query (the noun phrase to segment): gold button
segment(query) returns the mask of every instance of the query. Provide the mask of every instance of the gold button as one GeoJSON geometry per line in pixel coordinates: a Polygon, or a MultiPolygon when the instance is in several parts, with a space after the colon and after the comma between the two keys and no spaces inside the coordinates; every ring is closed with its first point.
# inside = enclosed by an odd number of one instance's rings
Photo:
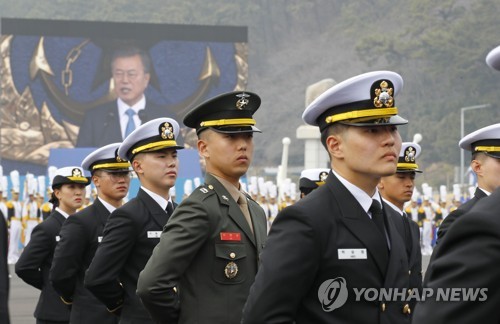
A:
{"type": "Polygon", "coordinates": [[[403,308],[403,314],[409,314],[407,315],[411,314],[411,310],[409,304],[405,304],[403,308]]]}
{"type": "Polygon", "coordinates": [[[232,251],[229,255],[231,259],[234,259],[236,256],[237,255],[233,252],[232,251]]]}
{"type": "Polygon", "coordinates": [[[213,188],[213,186],[212,185],[208,185],[208,188],[212,190],[213,188]]]}
{"type": "Polygon", "coordinates": [[[411,275],[411,270],[410,271],[409,269],[408,274],[411,275]]]}
{"type": "Polygon", "coordinates": [[[382,303],[381,306],[381,311],[384,312],[386,308],[386,304],[384,303],[382,303]]]}
{"type": "Polygon", "coordinates": [[[177,289],[178,288],[174,287],[173,288],[174,293],[177,293],[177,289]]]}
{"type": "Polygon", "coordinates": [[[408,295],[411,295],[412,291],[412,289],[408,289],[408,295]]]}

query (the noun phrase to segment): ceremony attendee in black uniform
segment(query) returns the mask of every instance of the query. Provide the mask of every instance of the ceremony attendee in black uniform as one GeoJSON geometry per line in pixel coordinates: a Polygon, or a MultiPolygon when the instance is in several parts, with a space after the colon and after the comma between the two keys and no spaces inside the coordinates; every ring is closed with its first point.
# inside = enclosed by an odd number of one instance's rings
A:
{"type": "Polygon", "coordinates": [[[184,125],[196,129],[198,137],[197,148],[206,163],[205,183],[199,187],[179,205],[162,233],[160,241],[139,278],[138,295],[156,323],[195,323],[240,324],[243,306],[258,268],[259,255],[266,237],[266,217],[264,211],[247,193],[242,191],[239,181],[251,164],[254,146],[252,133],[260,132],[255,126],[254,113],[260,106],[261,100],[256,94],[249,92],[231,92],[212,98],[189,112],[184,120],[184,125]]]}
{"type": "Polygon", "coordinates": [[[160,118],[148,122],[138,128],[127,137],[118,150],[118,156],[123,157],[129,160],[141,183],[141,187],[136,197],[111,213],[105,226],[102,240],[88,269],[85,279],[85,287],[91,291],[113,314],[120,316],[120,323],[154,323],[136,295],[137,280],[141,271],[150,257],[154,247],[158,244],[161,232],[172,212],[175,206],[169,196],[169,190],[175,185],[179,164],[177,156],[177,150],[183,148],[176,143],[176,138],[179,133],[179,125],[175,120],[168,118],[160,118]]]}
{"type": "MultiPolygon", "coordinates": [[[[498,307],[500,303],[500,272],[495,270],[500,262],[500,218],[498,214],[498,208],[500,204],[500,188],[498,188],[488,197],[482,198],[467,212],[458,218],[448,232],[445,239],[436,246],[427,270],[424,282],[424,288],[432,291],[433,295],[418,303],[415,310],[412,323],[419,324],[464,323],[496,324],[500,322],[500,313],[498,307]],[[441,289],[441,300],[437,300],[438,289],[441,289]]],[[[500,152],[500,142],[493,146],[500,152]]]]}
{"type": "Polygon", "coordinates": [[[85,186],[90,185],[90,180],[84,176],[83,170],[79,167],[73,166],[58,169],[52,183],[53,192],[51,201],[54,206],[54,210],[48,218],[33,229],[31,240],[24,250],[15,266],[15,272],[22,280],[41,291],[40,297],[34,315],[38,324],[61,323],[69,323],[70,317],[70,308],[63,303],[49,281],[49,273],[51,266],[55,247],[60,238],[59,234],[61,227],[68,217],[73,214],[83,203],[85,192],[85,186]]]}
{"type": "Polygon", "coordinates": [[[50,273],[50,279],[54,288],[64,302],[71,306],[71,324],[111,324],[118,323],[118,318],[107,311],[105,306],[92,295],[84,286],[84,279],[85,273],[91,262],[102,236],[103,229],[111,212],[122,205],[123,199],[128,193],[130,181],[130,163],[117,155],[118,148],[121,143],[113,143],[96,150],[87,156],[82,163],[82,169],[90,171],[93,182],[97,190],[97,198],[94,203],[75,214],[66,221],[62,227],[60,233],[61,238],[56,247],[50,273]]]}
{"type": "Polygon", "coordinates": [[[7,259],[8,257],[8,229],[6,219],[6,215],[4,215],[2,210],[0,210],[0,323],[10,324],[10,322],[8,302],[9,298],[9,272],[7,259]]]}
{"type": "Polygon", "coordinates": [[[403,300],[367,300],[362,297],[357,301],[354,289],[380,288],[405,290],[409,288],[408,261],[404,243],[387,211],[389,206],[382,203],[377,187],[380,178],[395,173],[401,145],[401,138],[396,125],[407,124],[406,120],[398,116],[394,98],[402,88],[403,80],[399,74],[388,71],[378,71],[363,74],[340,83],[327,90],[308,106],[303,115],[304,122],[320,127],[322,143],[329,153],[332,169],[325,184],[294,204],[281,211],[274,222],[261,257],[261,264],[244,309],[242,323],[249,324],[276,323],[318,324],[329,323],[410,323],[410,306],[403,300]]]}
{"type": "Polygon", "coordinates": [[[306,169],[302,171],[299,179],[299,183],[300,197],[301,199],[310,193],[315,189],[322,185],[324,185],[325,181],[329,174],[330,170],[325,168],[316,168],[314,169],[306,169]]]}
{"type": "Polygon", "coordinates": [[[93,109],[86,113],[78,135],[76,147],[99,147],[116,142],[120,142],[136,128],[143,123],[153,119],[167,116],[167,111],[147,100],[144,93],[149,83],[152,64],[151,59],[145,51],[136,47],[124,47],[117,48],[113,54],[111,68],[115,94],[118,99],[93,109]]]}
{"type": "Polygon", "coordinates": [[[437,237],[438,243],[442,241],[449,229],[456,219],[467,212],[481,199],[491,194],[496,188],[500,187],[500,153],[497,151],[492,151],[492,145],[498,145],[500,142],[500,122],[477,130],[467,135],[459,141],[459,146],[463,149],[472,152],[472,156],[470,166],[472,170],[476,175],[477,179],[477,187],[473,197],[468,201],[449,214],[442,222],[438,230],[437,237]]]}
{"type": "MultiPolygon", "coordinates": [[[[388,216],[393,218],[394,223],[405,244],[407,254],[409,263],[410,279],[410,286],[409,297],[412,292],[411,290],[416,289],[420,292],[422,291],[422,256],[420,244],[420,232],[418,224],[411,219],[404,211],[404,204],[411,200],[415,184],[415,179],[416,173],[422,173],[417,164],[416,160],[420,154],[421,148],[419,144],[411,142],[404,142],[401,149],[397,166],[396,174],[384,177],[382,177],[378,185],[379,191],[383,199],[392,209],[387,208],[388,216]]],[[[411,298],[410,303],[411,310],[416,305],[417,298],[411,298]]],[[[413,295],[417,294],[416,291],[413,295]]]]}

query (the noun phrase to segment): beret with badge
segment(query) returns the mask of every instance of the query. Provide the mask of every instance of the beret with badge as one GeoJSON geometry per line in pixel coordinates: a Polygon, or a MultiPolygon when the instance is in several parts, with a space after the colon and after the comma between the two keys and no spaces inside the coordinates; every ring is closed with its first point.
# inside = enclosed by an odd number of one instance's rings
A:
{"type": "Polygon", "coordinates": [[[397,173],[411,172],[415,172],[422,173],[423,171],[419,169],[418,165],[416,162],[417,157],[421,154],[421,148],[419,144],[412,142],[403,142],[402,145],[397,165],[397,173]]]}
{"type": "Polygon", "coordinates": [[[118,156],[123,157],[130,161],[132,161],[135,155],[141,153],[152,152],[165,149],[183,149],[184,147],[177,144],[176,139],[179,134],[179,125],[173,118],[158,118],[143,124],[128,135],[118,149],[118,156]]]}
{"type": "Polygon", "coordinates": [[[459,141],[459,146],[463,149],[469,151],[473,153],[481,152],[486,154],[494,158],[500,158],[500,122],[477,130],[467,135],[459,141]]]}
{"type": "Polygon", "coordinates": [[[204,102],[190,111],[184,118],[183,123],[188,127],[196,129],[197,134],[209,128],[220,133],[235,133],[262,132],[255,127],[256,121],[253,119],[253,115],[260,106],[261,100],[257,94],[245,91],[234,91],[236,92],[225,93],[210,99],[204,102]]]}
{"type": "Polygon", "coordinates": [[[70,167],[65,167],[57,169],[55,173],[54,177],[52,181],[52,190],[59,186],[65,184],[83,184],[86,186],[90,184],[90,179],[84,176],[84,172],[82,168],[75,166],[68,166],[70,167]]]}
{"type": "Polygon", "coordinates": [[[403,86],[403,79],[399,74],[389,71],[376,71],[362,74],[339,83],[324,92],[307,107],[302,116],[303,120],[308,124],[319,127],[321,132],[332,124],[337,123],[353,126],[374,126],[397,125],[407,124],[408,121],[398,115],[398,110],[395,104],[395,97],[399,93],[403,86]]]}
{"type": "Polygon", "coordinates": [[[121,158],[118,154],[118,149],[121,143],[113,143],[102,147],[94,151],[85,157],[81,165],[82,169],[92,172],[99,170],[105,170],[109,172],[121,172],[128,171],[130,167],[130,163],[126,160],[121,158]]]}

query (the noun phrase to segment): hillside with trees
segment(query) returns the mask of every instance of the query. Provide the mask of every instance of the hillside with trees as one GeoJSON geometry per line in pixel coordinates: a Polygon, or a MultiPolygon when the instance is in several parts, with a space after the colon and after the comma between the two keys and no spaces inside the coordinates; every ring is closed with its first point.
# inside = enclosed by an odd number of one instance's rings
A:
{"type": "Polygon", "coordinates": [[[453,182],[456,168],[459,164],[460,107],[490,104],[489,108],[468,111],[465,117],[465,133],[490,124],[500,122],[500,73],[487,67],[484,60],[488,51],[500,44],[499,34],[500,26],[500,3],[495,0],[390,1],[386,0],[281,0],[185,1],[163,0],[133,1],[122,0],[102,1],[60,0],[44,1],[24,0],[13,1],[0,0],[0,17],[106,21],[249,26],[249,89],[261,95],[263,104],[256,115],[258,126],[265,133],[255,136],[256,148],[254,166],[277,166],[281,157],[281,139],[286,136],[291,138],[289,165],[300,166],[303,162],[303,143],[295,139],[296,128],[302,124],[301,115],[304,109],[305,87],[326,77],[341,81],[362,72],[386,69],[399,72],[406,82],[402,93],[396,99],[400,114],[410,120],[409,125],[400,127],[403,141],[411,140],[415,133],[421,133],[423,153],[419,162],[425,171],[422,180],[434,185],[453,182]]]}

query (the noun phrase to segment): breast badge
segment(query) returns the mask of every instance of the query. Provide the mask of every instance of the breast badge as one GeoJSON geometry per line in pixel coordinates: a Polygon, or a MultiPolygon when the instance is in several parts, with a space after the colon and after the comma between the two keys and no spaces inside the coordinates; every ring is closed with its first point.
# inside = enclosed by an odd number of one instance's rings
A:
{"type": "Polygon", "coordinates": [[[232,261],[226,265],[226,266],[224,270],[225,275],[228,279],[232,279],[236,277],[238,272],[238,267],[236,263],[232,261]]]}

